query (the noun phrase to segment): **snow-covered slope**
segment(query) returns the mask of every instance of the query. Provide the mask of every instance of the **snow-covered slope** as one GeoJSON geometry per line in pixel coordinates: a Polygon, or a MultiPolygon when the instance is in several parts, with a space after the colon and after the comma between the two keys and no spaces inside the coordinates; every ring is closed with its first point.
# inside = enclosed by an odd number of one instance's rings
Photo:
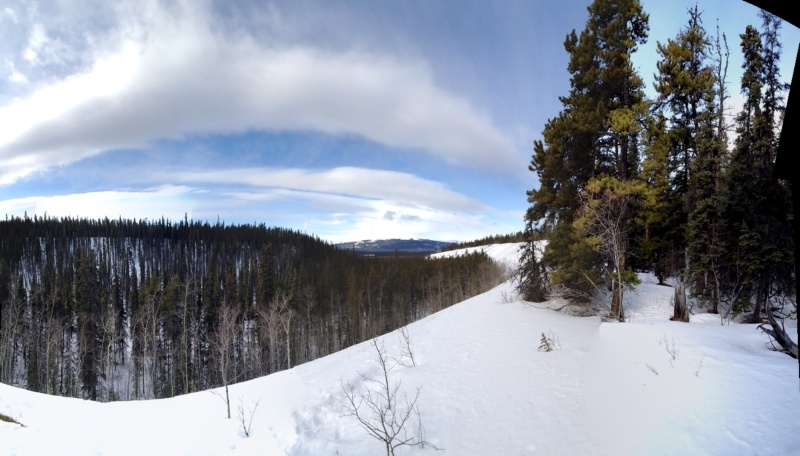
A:
{"type": "Polygon", "coordinates": [[[430,255],[431,258],[439,258],[457,256],[482,251],[495,261],[511,268],[517,268],[519,264],[519,250],[524,243],[507,243],[503,244],[496,244],[476,247],[472,247],[437,253],[430,255]]]}
{"type": "MultiPolygon", "coordinates": [[[[549,309],[556,304],[506,303],[514,288],[508,283],[408,326],[417,367],[396,366],[389,374],[410,396],[421,387],[418,403],[427,440],[453,455],[656,455],[660,454],[779,455],[800,454],[800,397],[798,393],[796,360],[767,349],[767,338],[752,325],[720,324],[719,316],[695,315],[690,324],[669,322],[671,288],[661,287],[647,279],[626,300],[628,323],[601,323],[599,318],[571,317],[549,309]],[[538,351],[543,334],[553,340],[554,351],[538,351]]],[[[342,384],[350,383],[357,389],[367,387],[361,375],[371,376],[379,372],[373,345],[365,342],[327,357],[283,372],[230,387],[234,419],[228,420],[222,399],[207,391],[164,400],[105,404],[45,396],[0,384],[0,412],[18,419],[26,428],[0,421],[0,455],[138,455],[145,454],[372,455],[384,453],[382,444],[367,435],[354,418],[346,416],[342,384]],[[246,409],[258,401],[250,439],[243,436],[237,427],[236,406],[241,398],[246,409]]],[[[388,355],[401,358],[402,339],[397,331],[379,338],[388,355]]],[[[485,248],[492,257],[503,257],[498,252],[516,252],[516,244],[485,248]]],[[[397,454],[440,454],[431,448],[401,448],[397,454]]]]}

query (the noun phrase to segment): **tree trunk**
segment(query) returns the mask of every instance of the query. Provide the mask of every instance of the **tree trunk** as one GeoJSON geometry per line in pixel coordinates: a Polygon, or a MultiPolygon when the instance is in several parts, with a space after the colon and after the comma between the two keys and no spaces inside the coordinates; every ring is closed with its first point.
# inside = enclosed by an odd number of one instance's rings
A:
{"type": "Polygon", "coordinates": [[[720,282],[718,273],[716,265],[712,263],[712,271],[714,279],[714,287],[712,299],[713,304],[711,313],[715,314],[719,314],[719,311],[721,299],[720,282]]]}
{"type": "Polygon", "coordinates": [[[225,388],[227,412],[227,416],[229,420],[231,417],[230,406],[229,389],[226,381],[225,388]]]}
{"type": "Polygon", "coordinates": [[[768,289],[765,285],[766,280],[762,277],[759,281],[759,285],[756,291],[756,301],[754,310],[752,316],[749,321],[749,323],[762,323],[763,321],[761,315],[762,311],[765,307],[765,302],[767,297],[768,289]]]}
{"type": "Polygon", "coordinates": [[[612,318],[622,321],[624,317],[622,313],[622,290],[621,285],[618,281],[614,283],[612,295],[612,300],[611,309],[610,313],[612,318]]]}
{"type": "Polygon", "coordinates": [[[672,321],[689,322],[689,316],[686,297],[685,288],[681,281],[675,288],[674,305],[674,315],[671,319],[672,321]]]}
{"type": "Polygon", "coordinates": [[[622,274],[625,269],[626,265],[624,252],[625,252],[624,244],[616,248],[618,250],[616,263],[617,275],[612,297],[611,315],[620,321],[624,321],[623,298],[624,289],[623,286],[623,279],[622,274]]]}
{"type": "Polygon", "coordinates": [[[706,280],[705,274],[699,271],[695,276],[695,287],[694,296],[701,296],[705,294],[705,290],[706,280]]]}

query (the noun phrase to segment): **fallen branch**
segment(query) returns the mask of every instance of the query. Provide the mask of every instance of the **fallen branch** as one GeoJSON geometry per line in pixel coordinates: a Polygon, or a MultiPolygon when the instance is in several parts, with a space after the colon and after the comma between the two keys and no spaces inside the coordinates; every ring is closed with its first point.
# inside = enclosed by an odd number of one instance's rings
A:
{"type": "Polygon", "coordinates": [[[770,304],[766,305],[766,311],[768,322],[772,329],[766,327],[767,322],[760,325],[757,327],[763,331],[771,337],[782,347],[782,351],[797,359],[799,355],[798,346],[790,337],[786,332],[782,324],[778,324],[776,319],[772,312],[770,304]]]}
{"type": "Polygon", "coordinates": [[[0,413],[0,421],[2,421],[17,424],[21,426],[22,427],[28,427],[23,424],[17,420],[11,417],[4,414],[0,413]]]}

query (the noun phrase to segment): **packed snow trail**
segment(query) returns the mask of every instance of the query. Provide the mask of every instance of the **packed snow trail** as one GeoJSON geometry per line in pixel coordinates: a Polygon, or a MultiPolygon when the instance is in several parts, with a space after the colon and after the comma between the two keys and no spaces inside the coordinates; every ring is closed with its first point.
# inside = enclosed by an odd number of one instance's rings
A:
{"type": "MultiPolygon", "coordinates": [[[[427,440],[453,455],[651,455],[692,454],[715,455],[800,455],[800,397],[797,393],[797,361],[769,349],[768,338],[753,325],[730,324],[697,308],[689,323],[670,322],[672,288],[655,285],[654,278],[642,275],[643,283],[625,296],[627,323],[602,323],[598,317],[574,317],[550,310],[559,303],[525,303],[515,300],[511,282],[407,326],[418,367],[396,366],[390,373],[391,381],[401,381],[401,390],[411,395],[421,386],[418,403],[427,440]],[[553,352],[538,351],[543,332],[555,342],[553,352]]],[[[208,391],[163,400],[102,404],[38,394],[0,384],[0,412],[17,419],[28,427],[0,421],[0,455],[130,455],[153,454],[219,455],[375,455],[384,451],[381,443],[367,435],[353,417],[346,417],[342,383],[364,386],[360,373],[368,376],[379,372],[374,349],[369,341],[292,369],[230,387],[233,419],[228,420],[222,399],[208,391]],[[249,439],[241,433],[235,414],[240,398],[246,410],[259,401],[249,439]]],[[[517,244],[487,247],[487,253],[513,266],[517,244]]],[[[390,356],[401,356],[401,337],[398,330],[378,338],[390,356]]],[[[433,449],[400,448],[397,454],[440,454],[433,449]]]]}

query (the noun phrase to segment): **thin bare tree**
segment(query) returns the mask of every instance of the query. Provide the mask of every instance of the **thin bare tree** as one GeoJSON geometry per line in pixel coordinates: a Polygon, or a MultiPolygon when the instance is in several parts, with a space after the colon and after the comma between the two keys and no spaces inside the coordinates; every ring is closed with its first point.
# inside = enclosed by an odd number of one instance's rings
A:
{"type": "Polygon", "coordinates": [[[294,310],[290,306],[290,301],[289,296],[284,293],[282,293],[273,300],[271,307],[271,314],[275,321],[282,331],[285,340],[286,358],[287,369],[292,368],[291,361],[291,340],[292,320],[295,314],[294,310]]]}
{"type": "Polygon", "coordinates": [[[240,396],[237,408],[237,416],[240,428],[245,437],[250,437],[253,430],[253,419],[260,403],[260,399],[255,402],[251,407],[246,407],[242,398],[240,396]]]}
{"type": "Polygon", "coordinates": [[[234,341],[236,336],[236,314],[234,308],[223,303],[220,309],[216,335],[215,346],[217,357],[217,367],[219,370],[220,377],[225,389],[225,397],[222,398],[226,405],[227,411],[227,418],[231,419],[229,388],[229,384],[232,380],[231,371],[233,348],[234,341]]]}
{"type": "Polygon", "coordinates": [[[344,416],[353,416],[369,435],[384,444],[387,456],[393,456],[397,448],[403,446],[427,446],[439,450],[436,446],[425,440],[418,404],[421,388],[417,387],[412,399],[406,395],[400,396],[401,381],[390,382],[389,373],[397,364],[391,362],[383,346],[375,338],[371,342],[375,350],[380,368],[379,374],[375,377],[359,374],[366,386],[358,390],[349,382],[341,385],[346,401],[344,416]],[[416,419],[416,426],[412,428],[414,419],[416,419]]]}

